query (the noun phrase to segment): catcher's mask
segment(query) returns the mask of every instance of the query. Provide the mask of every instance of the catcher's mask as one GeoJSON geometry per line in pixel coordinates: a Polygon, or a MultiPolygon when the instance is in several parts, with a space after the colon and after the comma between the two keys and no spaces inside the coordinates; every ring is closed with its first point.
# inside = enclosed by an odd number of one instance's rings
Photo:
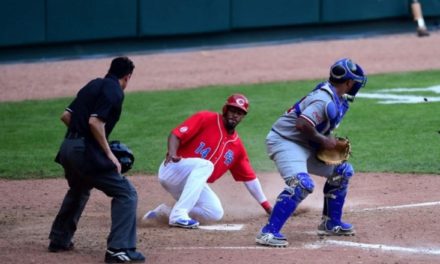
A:
{"type": "Polygon", "coordinates": [[[360,89],[366,85],[367,79],[363,70],[358,64],[354,63],[351,59],[345,58],[339,60],[332,65],[330,69],[330,81],[340,82],[348,80],[352,80],[356,82],[355,83],[351,90],[347,93],[352,96],[355,96],[360,89]]]}
{"type": "Polygon", "coordinates": [[[225,114],[227,110],[227,107],[230,106],[238,108],[245,112],[245,114],[247,114],[249,106],[249,102],[247,98],[244,95],[240,94],[234,94],[230,96],[229,96],[226,101],[224,105],[222,110],[223,112],[223,114],[225,114]]]}
{"type": "Polygon", "coordinates": [[[121,173],[124,173],[128,171],[132,168],[135,159],[132,152],[128,147],[128,146],[120,142],[120,141],[115,140],[110,142],[109,141],[109,145],[111,150],[121,164],[121,173]]]}

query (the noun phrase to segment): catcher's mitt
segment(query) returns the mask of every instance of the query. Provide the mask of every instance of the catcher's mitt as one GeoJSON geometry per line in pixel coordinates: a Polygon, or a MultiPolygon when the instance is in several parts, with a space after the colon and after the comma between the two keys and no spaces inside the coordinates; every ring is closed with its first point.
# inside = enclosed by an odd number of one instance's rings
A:
{"type": "Polygon", "coordinates": [[[328,165],[337,165],[343,163],[343,162],[348,160],[351,154],[351,144],[348,138],[336,137],[337,143],[335,148],[331,149],[320,149],[318,150],[316,155],[318,160],[322,161],[323,162],[328,165]]]}

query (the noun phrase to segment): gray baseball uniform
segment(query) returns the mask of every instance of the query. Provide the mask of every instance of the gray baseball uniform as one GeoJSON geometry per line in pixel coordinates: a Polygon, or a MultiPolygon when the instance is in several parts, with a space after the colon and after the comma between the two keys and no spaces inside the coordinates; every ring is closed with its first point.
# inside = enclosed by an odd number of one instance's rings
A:
{"type": "Polygon", "coordinates": [[[314,154],[317,146],[307,140],[295,127],[297,118],[300,116],[304,118],[317,128],[320,133],[325,134],[330,133],[332,128],[328,111],[329,104],[333,103],[332,92],[327,81],[318,89],[314,90],[287,111],[275,122],[266,138],[267,151],[271,159],[273,159],[282,177],[286,180],[287,178],[302,172],[310,172],[317,175],[324,176],[331,176],[334,166],[325,165],[317,160],[314,154]]]}

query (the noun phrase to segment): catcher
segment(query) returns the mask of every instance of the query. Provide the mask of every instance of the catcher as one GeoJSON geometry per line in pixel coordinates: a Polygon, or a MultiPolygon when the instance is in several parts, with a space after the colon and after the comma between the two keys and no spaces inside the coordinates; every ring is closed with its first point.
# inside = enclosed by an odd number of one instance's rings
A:
{"type": "Polygon", "coordinates": [[[349,108],[349,102],[353,101],[357,93],[366,83],[367,79],[361,67],[349,59],[345,58],[335,62],[330,69],[330,75],[328,80],[317,85],[314,90],[297,102],[274,123],[266,139],[268,155],[274,162],[285,183],[284,189],[279,195],[268,221],[259,232],[256,238],[257,244],[276,247],[284,247],[288,245],[286,237],[280,232],[283,226],[298,206],[314,189],[314,183],[309,173],[328,178],[324,187],[324,202],[322,220],[318,226],[318,235],[354,235],[355,231],[352,225],[342,221],[342,213],[349,182],[354,173],[352,165],[347,162],[350,154],[350,144],[348,140],[334,137],[331,133],[339,125],[349,108]]]}

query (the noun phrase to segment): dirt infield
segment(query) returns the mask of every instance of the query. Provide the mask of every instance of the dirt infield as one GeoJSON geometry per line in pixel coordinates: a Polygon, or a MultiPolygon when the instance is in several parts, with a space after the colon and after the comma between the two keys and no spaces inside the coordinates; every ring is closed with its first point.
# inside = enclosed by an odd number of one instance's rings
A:
{"type": "MultiPolygon", "coordinates": [[[[254,237],[267,218],[242,184],[234,183],[228,175],[212,186],[222,201],[226,214],[220,224],[244,224],[243,229],[235,231],[183,230],[169,227],[163,223],[138,222],[138,248],[147,255],[148,263],[168,264],[173,263],[250,263],[440,263],[439,221],[440,209],[440,177],[436,175],[402,175],[369,173],[359,173],[353,177],[347,200],[345,219],[355,224],[357,236],[321,239],[315,234],[321,212],[323,179],[314,176],[317,190],[300,205],[299,214],[290,219],[284,229],[290,243],[287,249],[271,249],[255,246],[254,237]]],[[[433,69],[440,69],[440,33],[434,32],[429,38],[418,38],[413,34],[394,35],[374,38],[302,43],[232,49],[206,50],[149,55],[132,55],[136,69],[128,91],[180,88],[217,84],[234,84],[266,81],[325,78],[330,63],[341,57],[352,57],[370,73],[378,73],[433,69]]],[[[93,191],[74,238],[76,248],[71,252],[56,254],[47,252],[48,234],[52,222],[67,188],[66,182],[62,179],[9,181],[0,180],[0,258],[2,263],[102,263],[110,221],[110,199],[98,191],[93,191]]],[[[101,75],[107,70],[109,58],[37,63],[0,65],[0,101],[13,101],[74,95],[79,88],[90,79],[101,75]]],[[[155,176],[138,175],[129,177],[139,191],[138,218],[163,201],[171,203],[171,197],[161,189],[155,176]]],[[[283,184],[276,172],[259,175],[266,193],[273,203],[283,184]]]]}
{"type": "MultiPolygon", "coordinates": [[[[437,189],[440,184],[440,178],[429,175],[357,174],[353,179],[348,198],[345,218],[355,225],[358,234],[354,237],[332,238],[320,239],[316,234],[316,228],[319,222],[322,203],[322,193],[323,179],[314,176],[316,183],[316,192],[310,195],[298,209],[301,213],[290,219],[284,229],[290,243],[287,249],[269,249],[256,246],[253,239],[267,217],[247,192],[242,184],[236,183],[227,175],[212,187],[220,195],[226,214],[221,224],[244,224],[243,229],[238,231],[185,230],[168,227],[165,223],[157,222],[144,223],[140,221],[138,225],[138,248],[147,254],[150,263],[166,264],[176,263],[314,263],[437,263],[440,259],[440,244],[438,240],[440,207],[440,194],[437,189]],[[414,206],[400,208],[399,206],[412,204],[414,206]]],[[[97,190],[93,191],[80,223],[74,240],[76,247],[73,252],[55,254],[46,252],[48,231],[67,187],[65,181],[61,179],[49,180],[13,181],[0,181],[0,190],[2,194],[0,218],[0,250],[3,263],[69,263],[103,263],[103,251],[109,227],[110,199],[97,190]]],[[[148,210],[163,202],[171,202],[171,197],[161,189],[156,177],[140,176],[129,177],[138,190],[139,199],[138,212],[139,218],[148,210]]],[[[282,186],[279,176],[275,173],[259,175],[264,187],[272,202],[282,186]]]]}

